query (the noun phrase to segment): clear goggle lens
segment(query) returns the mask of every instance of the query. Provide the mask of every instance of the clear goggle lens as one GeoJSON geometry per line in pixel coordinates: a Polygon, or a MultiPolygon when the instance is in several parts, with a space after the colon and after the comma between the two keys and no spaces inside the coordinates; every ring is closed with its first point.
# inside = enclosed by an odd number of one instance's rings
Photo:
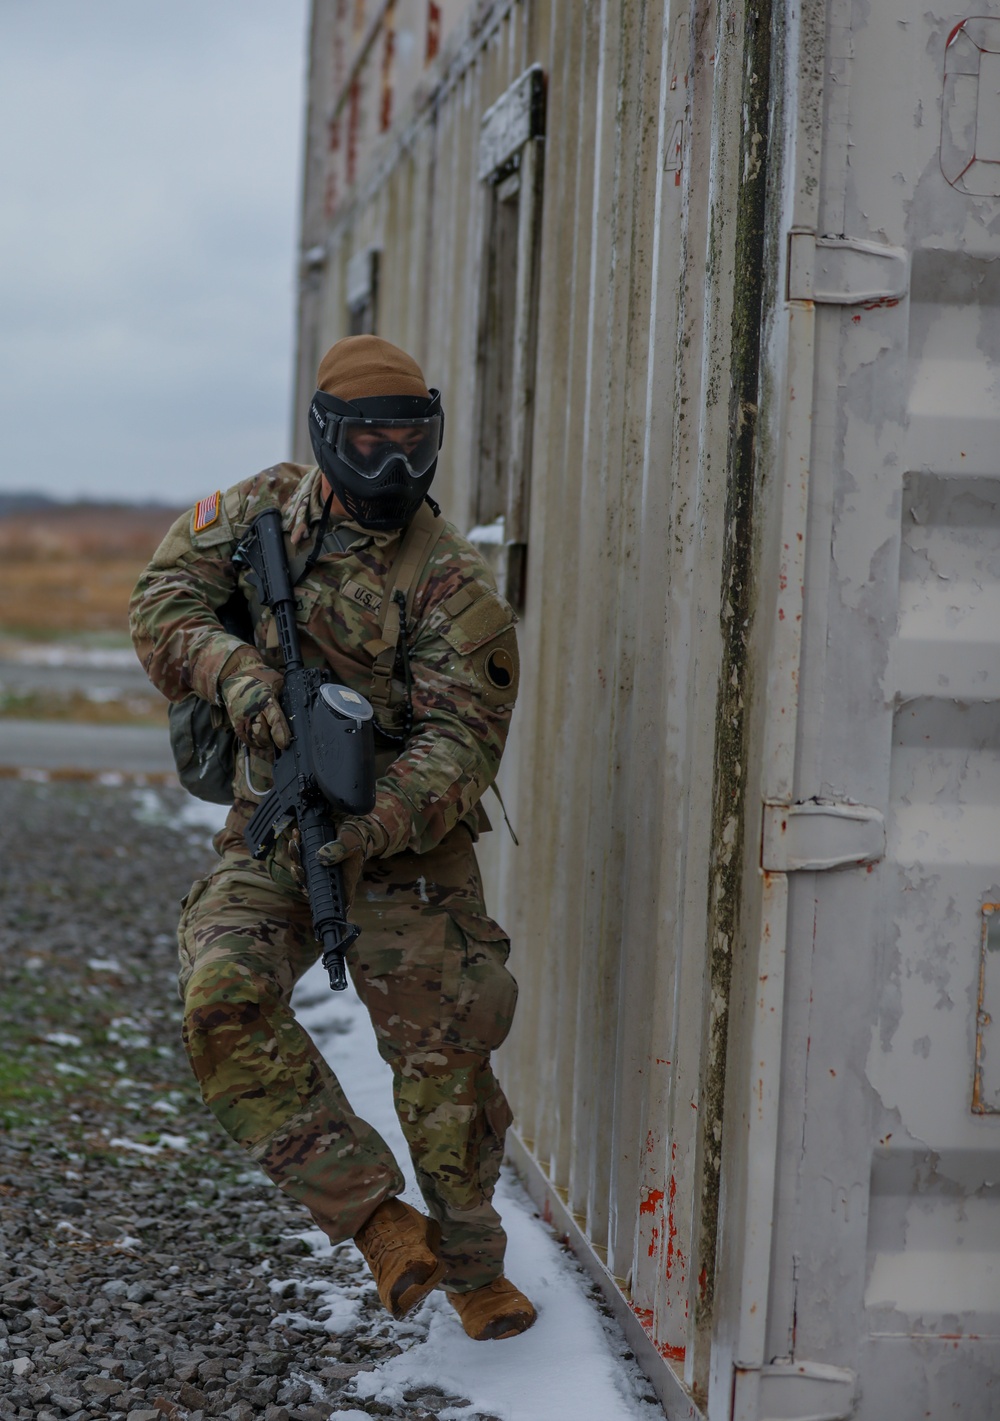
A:
{"type": "Polygon", "coordinates": [[[335,448],[338,455],[358,475],[367,479],[377,479],[392,461],[401,460],[412,477],[418,478],[425,474],[437,458],[441,440],[441,416],[436,415],[422,420],[387,420],[341,419],[338,425],[335,448]]]}

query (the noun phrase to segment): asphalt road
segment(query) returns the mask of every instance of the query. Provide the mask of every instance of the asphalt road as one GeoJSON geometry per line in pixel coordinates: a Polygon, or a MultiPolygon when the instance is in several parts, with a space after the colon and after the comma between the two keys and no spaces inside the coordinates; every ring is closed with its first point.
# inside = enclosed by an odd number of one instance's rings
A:
{"type": "Polygon", "coordinates": [[[119,773],[128,776],[151,774],[158,775],[174,771],[166,730],[158,727],[80,724],[73,722],[0,719],[0,770],[80,771],[85,774],[119,773]]]}
{"type": "Polygon", "coordinates": [[[98,699],[118,699],[133,695],[149,695],[152,690],[143,670],[135,656],[80,658],[71,661],[53,656],[52,660],[42,659],[45,649],[39,649],[38,659],[26,657],[5,657],[0,652],[0,690],[21,695],[31,693],[60,696],[73,689],[98,699]]]}

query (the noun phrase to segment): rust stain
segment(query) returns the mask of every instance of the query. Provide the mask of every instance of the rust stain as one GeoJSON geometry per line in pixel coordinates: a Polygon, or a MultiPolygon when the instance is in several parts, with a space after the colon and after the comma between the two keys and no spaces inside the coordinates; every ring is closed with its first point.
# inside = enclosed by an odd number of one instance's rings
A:
{"type": "Polygon", "coordinates": [[[355,78],[350,85],[347,144],[347,186],[353,186],[357,174],[358,144],[361,122],[361,86],[359,78],[355,78]]]}
{"type": "Polygon", "coordinates": [[[384,43],[382,63],[382,81],[380,111],[380,129],[383,133],[388,130],[392,121],[394,88],[393,81],[393,73],[396,38],[395,15],[395,0],[389,0],[384,19],[384,43]]]}
{"type": "Polygon", "coordinates": [[[425,58],[425,63],[430,64],[439,53],[441,42],[442,12],[441,5],[429,0],[428,7],[425,58]]]}

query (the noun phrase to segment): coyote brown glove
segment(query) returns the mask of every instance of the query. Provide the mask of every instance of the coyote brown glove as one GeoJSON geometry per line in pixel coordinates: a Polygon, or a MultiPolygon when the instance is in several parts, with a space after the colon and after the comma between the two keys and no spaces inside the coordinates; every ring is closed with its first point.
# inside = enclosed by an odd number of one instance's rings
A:
{"type": "Polygon", "coordinates": [[[345,902],[348,909],[353,898],[367,859],[380,856],[388,844],[388,836],[378,821],[368,818],[350,818],[344,820],[339,828],[337,838],[322,846],[317,853],[317,860],[329,868],[339,864],[342,868],[345,902]]]}
{"type": "Polygon", "coordinates": [[[220,681],[220,695],[238,739],[252,749],[265,752],[287,749],[291,738],[290,729],[277,699],[284,680],[280,673],[268,667],[256,656],[237,652],[225,666],[220,681]]]}

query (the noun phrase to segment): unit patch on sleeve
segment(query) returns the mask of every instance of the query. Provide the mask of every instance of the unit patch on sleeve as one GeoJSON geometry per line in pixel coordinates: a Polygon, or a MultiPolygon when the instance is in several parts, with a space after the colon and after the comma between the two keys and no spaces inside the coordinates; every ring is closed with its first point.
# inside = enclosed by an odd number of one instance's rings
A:
{"type": "Polygon", "coordinates": [[[221,489],[197,503],[194,510],[193,525],[193,533],[198,534],[218,521],[220,515],[221,501],[221,489]]]}

